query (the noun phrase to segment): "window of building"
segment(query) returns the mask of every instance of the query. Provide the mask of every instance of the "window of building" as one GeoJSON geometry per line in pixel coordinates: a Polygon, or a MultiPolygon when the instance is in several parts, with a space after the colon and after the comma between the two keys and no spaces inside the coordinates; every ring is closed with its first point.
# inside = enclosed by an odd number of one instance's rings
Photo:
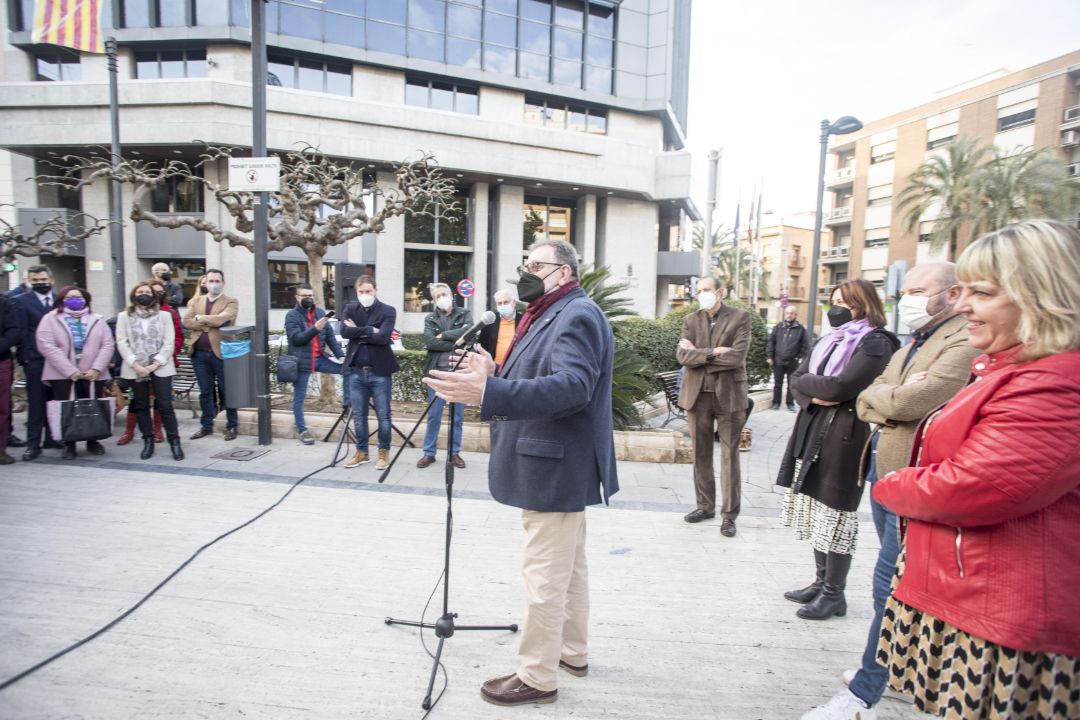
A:
{"type": "MultiPolygon", "coordinates": [[[[291,309],[296,305],[295,294],[295,289],[297,285],[311,282],[307,261],[270,261],[269,265],[270,283],[270,308],[275,309],[291,309]]],[[[325,263],[323,270],[323,294],[327,309],[334,309],[334,268],[332,263],[325,263]]]]}
{"type": "MultiPolygon", "coordinates": [[[[74,187],[75,182],[73,178],[71,185],[37,185],[37,208],[62,208],[82,212],[81,197],[81,191],[74,187]]],[[[35,175],[60,176],[76,172],[75,166],[55,159],[50,161],[35,160],[35,175]]]]}
{"type": "Polygon", "coordinates": [[[434,109],[452,111],[471,114],[478,114],[478,88],[416,77],[407,77],[406,82],[406,91],[405,100],[406,104],[434,109]]]}
{"type": "Polygon", "coordinates": [[[151,208],[152,212],[177,213],[204,213],[203,184],[198,180],[179,177],[169,177],[166,182],[155,187],[151,192],[151,208]]]}
{"type": "Polygon", "coordinates": [[[405,290],[404,311],[409,312],[430,312],[432,308],[428,286],[434,282],[443,282],[454,288],[458,282],[468,276],[471,253],[467,224],[469,201],[467,190],[458,193],[452,205],[420,206],[405,215],[405,290]]]}
{"type": "Polygon", "coordinates": [[[569,103],[560,100],[531,97],[526,97],[524,115],[525,122],[558,129],[568,129],[598,134],[606,134],[607,121],[605,109],[569,103]]]}
{"type": "Polygon", "coordinates": [[[205,49],[185,50],[145,51],[135,53],[135,75],[137,79],[181,78],[207,77],[206,53],[205,49]]]}
{"type": "Polygon", "coordinates": [[[997,131],[999,132],[1029,125],[1034,124],[1035,120],[1036,110],[1034,108],[1020,112],[1015,113],[998,118],[998,124],[997,131]]]}
{"type": "Polygon", "coordinates": [[[893,160],[895,157],[895,152],[886,152],[879,155],[873,155],[871,158],[871,164],[876,164],[884,162],[893,160]]]}
{"type": "Polygon", "coordinates": [[[223,25],[227,23],[228,5],[220,0],[112,0],[120,4],[120,26],[126,28],[149,27],[185,27],[189,25],[189,11],[191,21],[200,19],[203,25],[223,25]]]}
{"type": "Polygon", "coordinates": [[[350,66],[327,62],[317,59],[304,59],[279,55],[271,55],[268,60],[268,85],[276,85],[290,88],[348,96],[352,96],[352,75],[350,66]]]}
{"type": "Polygon", "coordinates": [[[81,70],[80,57],[75,51],[59,50],[40,53],[35,56],[36,74],[35,79],[39,81],[81,81],[81,70]]]}
{"type": "Polygon", "coordinates": [[[195,12],[194,16],[195,24],[201,26],[224,26],[229,24],[229,8],[227,3],[222,0],[195,0],[194,8],[195,12]]]}
{"type": "Polygon", "coordinates": [[[868,208],[869,207],[886,206],[891,204],[891,196],[880,197],[870,198],[867,203],[868,208]]]}
{"type": "Polygon", "coordinates": [[[153,258],[143,258],[152,262],[164,262],[168,264],[172,273],[173,281],[181,285],[185,304],[193,298],[197,291],[199,278],[205,273],[206,265],[204,259],[184,259],[180,260],[153,258]]]}
{"type": "Polygon", "coordinates": [[[864,244],[866,248],[887,246],[889,241],[888,232],[887,228],[880,230],[871,230],[866,232],[865,242],[864,244]]]}
{"type": "Polygon", "coordinates": [[[932,150],[949,145],[956,140],[956,136],[954,135],[943,137],[928,141],[927,146],[927,150],[932,150]]]}
{"type": "Polygon", "coordinates": [[[574,229],[574,215],[576,203],[572,200],[531,196],[526,196],[523,211],[523,254],[533,242],[550,239],[559,240],[575,244],[576,236],[574,229]]]}

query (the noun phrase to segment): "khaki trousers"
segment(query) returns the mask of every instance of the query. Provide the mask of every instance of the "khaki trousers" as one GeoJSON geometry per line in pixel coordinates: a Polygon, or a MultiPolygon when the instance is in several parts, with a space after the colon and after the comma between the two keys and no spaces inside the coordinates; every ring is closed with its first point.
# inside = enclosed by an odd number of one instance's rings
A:
{"type": "Polygon", "coordinates": [[[721,518],[733,520],[739,515],[741,500],[741,465],[738,450],[740,434],[746,420],[746,411],[735,413],[721,412],[721,403],[713,392],[700,394],[688,414],[689,427],[694,449],[694,481],[697,509],[710,513],[715,512],[716,498],[716,486],[714,472],[714,422],[718,431],[721,449],[720,475],[722,499],[721,518]]]}
{"type": "Polygon", "coordinates": [[[519,649],[518,678],[527,684],[542,691],[557,689],[557,670],[560,659],[579,667],[588,663],[587,632],[589,608],[587,567],[585,553],[586,525],[584,512],[542,512],[523,510],[522,521],[526,536],[524,549],[523,574],[527,599],[527,605],[519,649]]]}

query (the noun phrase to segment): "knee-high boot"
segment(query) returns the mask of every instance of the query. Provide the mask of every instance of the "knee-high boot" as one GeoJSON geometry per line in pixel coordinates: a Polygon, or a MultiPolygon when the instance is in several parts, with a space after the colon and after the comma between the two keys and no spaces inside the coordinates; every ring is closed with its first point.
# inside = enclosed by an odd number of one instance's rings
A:
{"type": "Polygon", "coordinates": [[[159,411],[155,408],[153,411],[153,429],[154,441],[157,443],[162,443],[166,440],[163,433],[162,418],[159,411]]]}
{"type": "Polygon", "coordinates": [[[852,556],[848,554],[841,554],[829,552],[827,556],[825,580],[820,593],[816,598],[804,607],[798,610],[797,615],[804,619],[821,620],[846,614],[846,599],[844,593],[846,578],[850,569],[852,556]]]}
{"type": "Polygon", "coordinates": [[[126,419],[126,428],[123,434],[117,439],[117,445],[124,445],[130,442],[133,438],[137,422],[137,414],[131,409],[129,404],[126,419]]]}
{"type": "Polygon", "coordinates": [[[789,591],[784,593],[784,597],[790,601],[802,604],[808,603],[815,599],[820,593],[825,578],[826,570],[826,554],[814,549],[814,553],[816,568],[816,577],[814,582],[810,585],[801,589],[789,591]]]}

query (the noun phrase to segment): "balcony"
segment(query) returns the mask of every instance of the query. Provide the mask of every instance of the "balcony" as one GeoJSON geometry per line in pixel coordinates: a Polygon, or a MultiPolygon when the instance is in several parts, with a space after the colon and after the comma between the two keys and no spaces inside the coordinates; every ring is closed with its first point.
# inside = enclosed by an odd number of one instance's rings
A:
{"type": "Polygon", "coordinates": [[[818,288],[818,302],[827,302],[830,298],[832,292],[836,286],[834,283],[833,285],[828,285],[822,286],[818,288]]]}
{"type": "Polygon", "coordinates": [[[805,259],[801,257],[793,257],[788,260],[787,267],[793,269],[797,269],[802,270],[805,266],[805,259]]]}
{"type": "Polygon", "coordinates": [[[852,215],[852,206],[842,206],[831,210],[825,219],[825,224],[829,225],[850,223],[852,215]]]}
{"type": "Polygon", "coordinates": [[[808,294],[808,289],[804,287],[797,286],[786,289],[786,293],[789,300],[801,301],[806,299],[808,294]]]}
{"type": "MultiPolygon", "coordinates": [[[[40,226],[58,216],[64,218],[69,234],[77,234],[85,229],[77,211],[64,208],[16,208],[16,222],[19,233],[28,236],[37,232],[40,226]]],[[[80,257],[85,256],[85,241],[71,242],[66,249],[66,255],[80,257]]],[[[51,232],[43,235],[42,240],[49,240],[56,236],[51,232]]]]}
{"type": "Polygon", "coordinates": [[[830,189],[852,184],[855,176],[855,164],[850,164],[848,166],[836,169],[826,177],[826,186],[830,189]]]}
{"type": "Polygon", "coordinates": [[[1073,163],[1066,166],[1066,170],[1069,177],[1080,177],[1080,162],[1076,163],[1073,163]]]}
{"type": "Polygon", "coordinates": [[[1063,115],[1063,121],[1059,129],[1064,131],[1065,130],[1080,128],[1080,105],[1065,108],[1063,115]]]}
{"type": "Polygon", "coordinates": [[[840,263],[847,262],[850,254],[850,245],[843,245],[830,248],[826,248],[822,250],[819,262],[822,264],[833,263],[840,263]]]}

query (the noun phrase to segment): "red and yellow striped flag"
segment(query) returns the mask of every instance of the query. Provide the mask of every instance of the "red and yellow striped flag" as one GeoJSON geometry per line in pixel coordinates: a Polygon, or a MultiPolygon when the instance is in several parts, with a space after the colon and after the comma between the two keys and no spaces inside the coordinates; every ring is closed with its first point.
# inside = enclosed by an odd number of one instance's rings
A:
{"type": "Polygon", "coordinates": [[[92,53],[105,53],[100,22],[102,0],[36,0],[35,16],[32,39],[35,43],[49,43],[92,53]]]}

